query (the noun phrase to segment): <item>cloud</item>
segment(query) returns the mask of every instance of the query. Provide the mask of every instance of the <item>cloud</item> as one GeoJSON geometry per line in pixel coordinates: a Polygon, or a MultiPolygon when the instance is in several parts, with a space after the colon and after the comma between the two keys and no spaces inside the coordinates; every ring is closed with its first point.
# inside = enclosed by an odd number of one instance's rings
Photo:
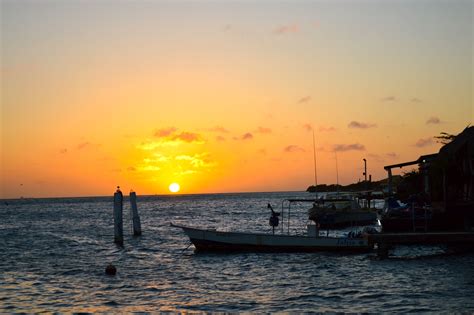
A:
{"type": "Polygon", "coordinates": [[[308,132],[312,131],[313,129],[313,128],[312,124],[308,123],[307,123],[303,125],[303,128],[308,132]]]}
{"type": "Polygon", "coordinates": [[[228,132],[230,131],[225,128],[221,126],[215,126],[215,127],[207,129],[207,130],[211,132],[224,133],[230,133],[228,132]]]}
{"type": "Polygon", "coordinates": [[[244,135],[242,135],[241,139],[244,140],[249,140],[253,139],[253,135],[250,133],[249,132],[245,133],[244,135]]]}
{"type": "Polygon", "coordinates": [[[440,124],[442,123],[440,119],[437,117],[433,116],[429,118],[426,122],[426,124],[440,124]]]}
{"type": "Polygon", "coordinates": [[[384,97],[380,100],[383,102],[394,102],[398,100],[397,97],[393,96],[388,96],[384,97]]]}
{"type": "Polygon", "coordinates": [[[202,143],[204,142],[202,138],[199,134],[190,132],[182,132],[172,137],[172,140],[180,140],[184,142],[191,143],[202,143]]]}
{"type": "Polygon", "coordinates": [[[94,144],[90,142],[83,142],[77,145],[77,147],[78,150],[88,149],[100,147],[102,145],[100,144],[94,144]]]}
{"type": "Polygon", "coordinates": [[[282,25],[277,27],[273,30],[273,34],[277,35],[281,35],[295,33],[299,32],[299,28],[298,25],[294,24],[290,24],[292,25],[282,25]]]}
{"type": "Polygon", "coordinates": [[[377,126],[376,124],[364,123],[355,121],[351,121],[348,125],[348,128],[364,129],[376,127],[377,126]]]}
{"type": "Polygon", "coordinates": [[[338,144],[334,145],[333,150],[338,152],[353,151],[365,151],[365,146],[357,143],[353,144],[338,144]]]}
{"type": "Polygon", "coordinates": [[[367,157],[369,157],[378,162],[384,162],[384,160],[380,155],[371,153],[367,155],[369,156],[367,157]]]}
{"type": "Polygon", "coordinates": [[[299,104],[306,103],[310,101],[311,101],[311,96],[305,96],[301,98],[296,102],[299,104]]]}
{"type": "Polygon", "coordinates": [[[211,167],[215,165],[215,163],[209,160],[208,157],[209,153],[200,153],[202,154],[188,155],[179,155],[175,157],[176,162],[177,161],[184,161],[189,163],[194,169],[203,168],[207,168],[211,167]]]}
{"type": "Polygon", "coordinates": [[[284,152],[290,152],[288,153],[297,152],[305,152],[305,150],[299,146],[297,145],[288,145],[288,146],[284,148],[284,152]]]}
{"type": "Polygon", "coordinates": [[[186,131],[178,132],[178,129],[174,127],[168,127],[170,128],[159,129],[154,133],[154,137],[159,139],[155,141],[148,140],[138,145],[137,144],[137,148],[144,150],[153,150],[159,147],[166,146],[176,146],[184,143],[197,144],[202,144],[206,142],[200,134],[186,131]]]}
{"type": "Polygon", "coordinates": [[[421,148],[433,145],[434,143],[433,139],[430,137],[426,137],[428,138],[422,138],[417,141],[414,145],[415,146],[419,148],[421,148]]]}
{"type": "Polygon", "coordinates": [[[131,166],[127,168],[127,171],[134,172],[136,171],[136,168],[132,166],[131,166]]]}
{"type": "Polygon", "coordinates": [[[166,162],[170,160],[170,157],[164,155],[159,153],[155,153],[153,154],[154,158],[152,160],[155,162],[166,162]]]}
{"type": "Polygon", "coordinates": [[[68,149],[66,148],[64,148],[59,151],[61,154],[66,154],[68,151],[68,149]]]}
{"type": "Polygon", "coordinates": [[[177,131],[177,128],[173,127],[169,127],[169,128],[160,129],[156,131],[155,130],[154,136],[158,138],[167,137],[171,135],[177,131]]]}
{"type": "Polygon", "coordinates": [[[258,127],[256,131],[254,132],[264,134],[268,134],[272,133],[272,130],[270,128],[262,127],[258,127]]]}
{"type": "Polygon", "coordinates": [[[176,175],[181,176],[186,175],[190,175],[198,173],[198,171],[194,170],[180,170],[182,171],[178,171],[173,174],[176,175]]]}
{"type": "Polygon", "coordinates": [[[415,98],[415,97],[411,99],[411,102],[417,103],[421,103],[423,101],[421,99],[417,98],[415,98]]]}
{"type": "Polygon", "coordinates": [[[321,132],[331,132],[336,131],[336,128],[331,126],[327,127],[323,126],[320,126],[318,130],[321,132]]]}
{"type": "Polygon", "coordinates": [[[91,144],[88,142],[84,142],[82,143],[81,143],[77,145],[77,149],[80,150],[85,148],[91,144]]]}
{"type": "Polygon", "coordinates": [[[141,171],[157,171],[161,170],[161,167],[156,165],[142,165],[138,167],[138,170],[141,171]]]}
{"type": "Polygon", "coordinates": [[[386,153],[386,155],[388,158],[395,159],[399,158],[399,155],[397,153],[393,152],[388,152],[390,153],[386,153]]]}

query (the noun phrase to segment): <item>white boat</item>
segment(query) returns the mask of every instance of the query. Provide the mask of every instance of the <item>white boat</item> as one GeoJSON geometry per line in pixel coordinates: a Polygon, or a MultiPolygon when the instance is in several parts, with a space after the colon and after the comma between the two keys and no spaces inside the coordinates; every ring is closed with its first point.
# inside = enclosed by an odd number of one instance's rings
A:
{"type": "Polygon", "coordinates": [[[358,237],[335,237],[319,236],[315,225],[308,225],[308,235],[293,235],[271,234],[240,232],[228,232],[206,229],[202,229],[171,224],[174,227],[182,228],[194,246],[196,251],[229,252],[306,252],[329,251],[360,252],[367,252],[372,249],[369,245],[367,238],[361,235],[358,237]]]}
{"type": "Polygon", "coordinates": [[[362,208],[355,194],[345,193],[328,193],[325,197],[314,202],[313,207],[308,210],[309,219],[315,221],[322,228],[342,228],[354,226],[361,226],[374,224],[377,218],[376,209],[372,208],[362,208]]]}

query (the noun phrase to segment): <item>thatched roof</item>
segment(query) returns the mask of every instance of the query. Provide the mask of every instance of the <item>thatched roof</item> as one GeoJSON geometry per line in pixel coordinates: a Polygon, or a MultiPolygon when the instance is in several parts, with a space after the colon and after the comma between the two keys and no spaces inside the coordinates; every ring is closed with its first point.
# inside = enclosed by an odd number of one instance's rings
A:
{"type": "Polygon", "coordinates": [[[459,154],[466,154],[469,159],[474,159],[474,127],[467,127],[459,134],[455,138],[455,139],[441,148],[438,155],[438,160],[444,164],[449,164],[447,163],[453,162],[459,159],[459,154]],[[466,149],[466,151],[463,150],[466,149]]]}

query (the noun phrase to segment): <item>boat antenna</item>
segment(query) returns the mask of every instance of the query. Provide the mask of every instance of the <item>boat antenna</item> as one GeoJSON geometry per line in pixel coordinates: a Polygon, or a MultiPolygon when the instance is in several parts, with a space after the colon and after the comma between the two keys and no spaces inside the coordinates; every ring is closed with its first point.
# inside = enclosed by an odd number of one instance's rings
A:
{"type": "Polygon", "coordinates": [[[335,155],[336,167],[336,185],[337,193],[339,193],[339,188],[338,173],[338,166],[337,151],[334,151],[335,155]]]}
{"type": "Polygon", "coordinates": [[[313,139],[313,148],[314,166],[314,171],[315,189],[315,197],[317,200],[317,164],[316,155],[315,142],[315,138],[314,129],[312,129],[313,139]]]}

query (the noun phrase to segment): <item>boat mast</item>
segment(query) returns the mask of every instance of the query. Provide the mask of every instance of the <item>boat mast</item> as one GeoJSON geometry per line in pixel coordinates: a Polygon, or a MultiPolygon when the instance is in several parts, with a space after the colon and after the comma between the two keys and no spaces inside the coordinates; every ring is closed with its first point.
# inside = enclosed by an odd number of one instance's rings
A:
{"type": "Polygon", "coordinates": [[[315,188],[315,199],[317,199],[317,166],[316,155],[315,142],[315,138],[314,129],[312,130],[313,134],[313,148],[314,166],[314,170],[315,188]]]}
{"type": "Polygon", "coordinates": [[[339,188],[338,173],[338,166],[337,151],[334,151],[335,155],[336,167],[336,188],[338,194],[339,192],[339,188]]]}

